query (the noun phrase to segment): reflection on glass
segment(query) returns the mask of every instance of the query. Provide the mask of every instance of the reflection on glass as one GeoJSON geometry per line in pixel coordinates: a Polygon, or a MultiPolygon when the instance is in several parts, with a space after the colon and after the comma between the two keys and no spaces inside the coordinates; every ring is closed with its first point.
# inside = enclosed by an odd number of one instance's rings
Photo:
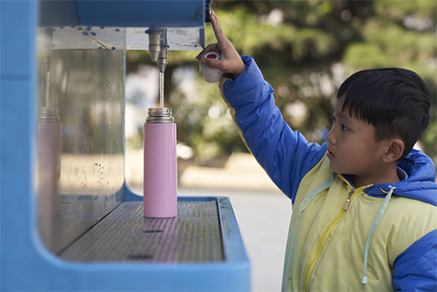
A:
{"type": "Polygon", "coordinates": [[[123,130],[124,114],[124,47],[119,47],[124,41],[124,34],[118,30],[117,47],[109,42],[104,45],[95,40],[98,35],[89,28],[88,35],[83,34],[84,28],[70,28],[61,34],[67,39],[70,33],[72,41],[78,33],[81,38],[88,37],[91,49],[70,49],[57,46],[59,42],[56,37],[63,28],[41,28],[38,35],[39,49],[39,112],[36,178],[39,232],[44,243],[54,253],[60,252],[121,202],[124,176],[123,130]]]}
{"type": "Polygon", "coordinates": [[[59,114],[58,104],[56,96],[50,94],[50,82],[51,66],[53,47],[53,28],[46,28],[44,36],[45,55],[43,67],[43,82],[38,125],[38,148],[37,175],[38,203],[38,214],[42,216],[52,216],[59,215],[60,208],[58,192],[59,188],[60,168],[61,136],[62,126],[59,114]]]}

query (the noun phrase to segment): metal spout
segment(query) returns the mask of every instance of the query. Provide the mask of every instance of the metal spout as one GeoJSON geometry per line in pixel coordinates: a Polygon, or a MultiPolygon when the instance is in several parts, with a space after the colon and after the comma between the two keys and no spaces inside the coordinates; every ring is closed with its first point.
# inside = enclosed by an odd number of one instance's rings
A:
{"type": "Polygon", "coordinates": [[[150,29],[145,31],[148,33],[149,37],[149,51],[151,55],[152,60],[155,64],[157,62],[160,54],[161,48],[161,30],[159,29],[150,29]]]}
{"type": "Polygon", "coordinates": [[[161,51],[160,51],[157,63],[160,73],[164,73],[166,69],[167,63],[168,65],[167,56],[167,51],[168,46],[161,46],[161,51]]]}
{"type": "Polygon", "coordinates": [[[165,72],[168,61],[167,60],[168,43],[167,40],[167,29],[163,28],[162,31],[160,41],[160,51],[157,63],[159,71],[162,73],[164,73],[165,72]]]}

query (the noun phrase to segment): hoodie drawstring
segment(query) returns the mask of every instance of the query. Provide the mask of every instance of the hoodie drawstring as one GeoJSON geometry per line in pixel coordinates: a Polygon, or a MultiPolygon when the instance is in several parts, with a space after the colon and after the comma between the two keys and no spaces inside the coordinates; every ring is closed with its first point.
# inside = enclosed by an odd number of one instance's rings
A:
{"type": "Polygon", "coordinates": [[[319,194],[325,190],[326,190],[332,185],[334,178],[333,173],[330,177],[321,183],[309,193],[301,203],[299,206],[299,211],[297,215],[299,217],[300,217],[302,213],[311,201],[319,194]]]}
{"type": "Polygon", "coordinates": [[[374,221],[371,226],[370,229],[365,247],[364,258],[364,272],[362,280],[362,285],[366,285],[368,283],[367,274],[367,267],[368,257],[370,246],[371,239],[387,207],[389,201],[393,193],[394,189],[397,189],[394,187],[389,185],[390,189],[390,190],[384,199],[384,200],[376,216],[374,221]]]}

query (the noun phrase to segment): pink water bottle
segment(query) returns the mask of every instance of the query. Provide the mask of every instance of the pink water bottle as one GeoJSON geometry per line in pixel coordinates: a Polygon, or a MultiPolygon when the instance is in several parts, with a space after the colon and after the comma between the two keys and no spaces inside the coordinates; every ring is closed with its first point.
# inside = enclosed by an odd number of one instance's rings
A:
{"type": "Polygon", "coordinates": [[[60,214],[59,186],[60,172],[60,162],[62,139],[61,135],[62,127],[58,113],[58,108],[54,107],[42,107],[40,111],[40,119],[38,125],[38,146],[37,169],[37,181],[36,179],[38,194],[38,215],[43,216],[55,216],[60,214]]]}
{"type": "Polygon", "coordinates": [[[144,217],[157,218],[164,218],[175,217],[177,214],[177,167],[176,144],[176,125],[172,116],[172,112],[171,108],[150,108],[148,112],[149,115],[144,127],[144,217]]]}

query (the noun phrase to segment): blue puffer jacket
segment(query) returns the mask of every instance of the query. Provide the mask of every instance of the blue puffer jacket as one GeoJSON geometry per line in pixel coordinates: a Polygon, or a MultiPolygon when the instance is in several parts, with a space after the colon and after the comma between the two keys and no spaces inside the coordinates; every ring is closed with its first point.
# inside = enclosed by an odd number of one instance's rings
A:
{"type": "Polygon", "coordinates": [[[421,152],[414,150],[398,164],[398,173],[404,179],[392,185],[384,184],[354,188],[351,177],[331,172],[326,154],[326,146],[307,142],[299,132],[293,130],[285,123],[279,110],[275,105],[272,88],[264,79],[259,69],[251,57],[241,56],[248,68],[236,80],[228,80],[222,85],[223,95],[233,111],[235,120],[242,133],[243,138],[254,156],[279,188],[292,200],[293,209],[284,267],[283,290],[294,291],[306,290],[325,291],[437,291],[437,189],[435,168],[431,160],[421,152]],[[342,208],[349,195],[351,199],[347,212],[342,208]]]}

